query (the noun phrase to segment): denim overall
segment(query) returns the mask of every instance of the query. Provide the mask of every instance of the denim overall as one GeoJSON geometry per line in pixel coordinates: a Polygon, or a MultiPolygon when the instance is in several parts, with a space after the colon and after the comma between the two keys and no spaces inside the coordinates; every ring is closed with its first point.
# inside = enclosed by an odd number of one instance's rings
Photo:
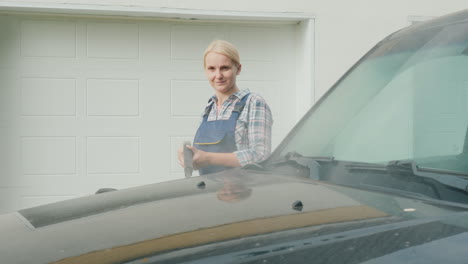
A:
{"type": "MultiPolygon", "coordinates": [[[[231,153],[237,150],[235,138],[235,131],[237,120],[245,105],[249,94],[247,94],[238,102],[237,102],[228,120],[221,120],[207,121],[210,112],[213,104],[210,104],[205,110],[202,123],[198,129],[194,139],[194,146],[199,149],[207,152],[220,153],[231,153]]],[[[219,166],[207,166],[199,169],[200,175],[215,173],[229,169],[231,167],[219,166]]]]}

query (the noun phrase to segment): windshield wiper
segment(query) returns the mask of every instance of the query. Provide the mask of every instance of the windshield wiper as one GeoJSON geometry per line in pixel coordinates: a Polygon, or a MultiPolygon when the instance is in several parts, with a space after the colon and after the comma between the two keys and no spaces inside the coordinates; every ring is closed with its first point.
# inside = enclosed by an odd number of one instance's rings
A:
{"type": "Polygon", "coordinates": [[[395,160],[389,162],[386,164],[374,164],[376,163],[368,164],[364,163],[354,164],[347,164],[346,168],[350,169],[359,170],[373,170],[377,171],[388,172],[396,174],[403,172],[409,173],[409,175],[417,177],[423,179],[429,179],[448,187],[461,191],[468,194],[468,175],[460,173],[455,172],[429,168],[423,167],[418,166],[414,160],[395,160]]]}
{"type": "Polygon", "coordinates": [[[281,164],[285,162],[292,161],[300,161],[304,159],[310,160],[310,159],[318,161],[322,161],[329,162],[334,160],[334,157],[330,156],[305,156],[295,151],[293,151],[285,154],[284,157],[270,164],[271,165],[281,164]]]}
{"type": "Polygon", "coordinates": [[[414,176],[432,179],[444,185],[466,192],[468,192],[468,178],[467,180],[468,175],[466,174],[450,171],[443,170],[424,167],[420,167],[412,160],[398,160],[394,161],[390,161],[386,166],[391,169],[393,168],[397,169],[406,168],[410,170],[414,176]],[[458,177],[463,176],[465,177],[458,177]]]}
{"type": "Polygon", "coordinates": [[[334,161],[334,157],[326,156],[304,156],[294,151],[293,152],[289,152],[281,159],[269,164],[269,166],[273,166],[293,162],[302,167],[309,169],[309,178],[315,180],[320,180],[320,176],[321,174],[320,169],[321,167],[320,162],[330,162],[334,161]]]}

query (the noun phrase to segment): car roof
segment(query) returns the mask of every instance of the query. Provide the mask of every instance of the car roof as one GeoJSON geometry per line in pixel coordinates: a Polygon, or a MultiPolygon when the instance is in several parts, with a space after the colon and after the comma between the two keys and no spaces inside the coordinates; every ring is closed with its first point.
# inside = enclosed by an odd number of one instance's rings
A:
{"type": "Polygon", "coordinates": [[[402,29],[391,35],[387,38],[385,40],[402,37],[404,35],[410,35],[416,33],[414,32],[422,31],[434,28],[444,27],[449,25],[468,22],[468,9],[466,9],[461,11],[442,16],[426,21],[416,24],[410,26],[402,29]]]}

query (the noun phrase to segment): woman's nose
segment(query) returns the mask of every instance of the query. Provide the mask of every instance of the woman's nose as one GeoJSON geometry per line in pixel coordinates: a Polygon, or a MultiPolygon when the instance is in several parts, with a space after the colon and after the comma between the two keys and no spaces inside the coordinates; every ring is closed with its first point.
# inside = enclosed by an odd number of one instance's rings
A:
{"type": "Polygon", "coordinates": [[[215,74],[216,78],[219,79],[223,77],[222,72],[219,70],[217,70],[215,74]]]}

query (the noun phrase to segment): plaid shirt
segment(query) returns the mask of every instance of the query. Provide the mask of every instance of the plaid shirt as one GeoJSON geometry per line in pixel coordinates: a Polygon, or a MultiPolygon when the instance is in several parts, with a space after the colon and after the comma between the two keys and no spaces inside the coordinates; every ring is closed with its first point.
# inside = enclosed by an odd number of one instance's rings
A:
{"type": "MultiPolygon", "coordinates": [[[[237,151],[234,151],[242,167],[248,164],[256,163],[264,160],[271,154],[271,134],[273,121],[271,111],[265,100],[259,94],[251,93],[248,98],[246,104],[237,121],[235,132],[235,136],[237,151]]],[[[233,94],[226,100],[218,111],[216,103],[217,99],[215,95],[210,99],[207,106],[212,105],[207,121],[221,120],[225,120],[229,119],[232,111],[236,103],[245,95],[251,92],[248,90],[242,90],[233,94]]]]}

